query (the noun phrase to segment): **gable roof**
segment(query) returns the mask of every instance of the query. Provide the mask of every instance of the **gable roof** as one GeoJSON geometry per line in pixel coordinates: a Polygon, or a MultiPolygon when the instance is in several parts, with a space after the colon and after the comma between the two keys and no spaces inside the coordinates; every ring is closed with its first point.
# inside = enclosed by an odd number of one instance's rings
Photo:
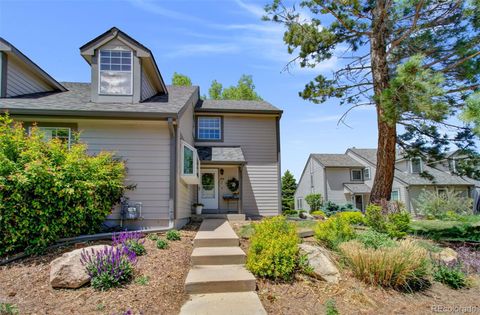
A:
{"type": "Polygon", "coordinates": [[[59,91],[67,91],[67,89],[41,68],[29,58],[25,55],[13,45],[2,37],[0,37],[0,52],[4,53],[9,57],[15,58],[22,63],[39,77],[52,87],[52,90],[59,91]]]}
{"type": "MultiPolygon", "coordinates": [[[[471,181],[468,180],[456,175],[451,174],[447,172],[442,171],[428,165],[424,165],[424,171],[428,173],[433,176],[433,180],[423,177],[419,174],[414,174],[407,172],[405,172],[397,168],[395,170],[395,178],[409,185],[472,185],[471,181]]],[[[371,164],[371,165],[376,166],[377,162],[377,149],[370,149],[372,148],[365,149],[349,148],[346,152],[350,151],[362,158],[371,164]]]]}
{"type": "Polygon", "coordinates": [[[100,104],[91,102],[91,94],[90,83],[79,83],[65,82],[64,84],[69,90],[64,92],[39,93],[4,99],[0,101],[0,112],[8,111],[12,114],[53,115],[64,116],[112,117],[139,118],[153,119],[160,117],[166,117],[177,116],[188,103],[194,94],[198,94],[198,87],[194,86],[189,87],[177,86],[167,86],[168,94],[161,94],[139,103],[102,103],[100,104]]]}
{"type": "Polygon", "coordinates": [[[197,104],[195,108],[195,112],[211,112],[234,113],[244,113],[267,114],[281,114],[284,112],[271,104],[265,101],[237,100],[200,100],[197,104]]]}
{"type": "Polygon", "coordinates": [[[312,154],[313,157],[320,163],[325,167],[359,167],[363,168],[365,166],[349,156],[345,154],[312,154]]]}
{"type": "Polygon", "coordinates": [[[92,63],[92,59],[95,54],[95,50],[112,40],[117,39],[121,41],[131,48],[136,51],[137,57],[142,58],[142,66],[150,66],[153,70],[154,74],[153,79],[155,83],[160,85],[163,92],[168,93],[167,89],[151,50],[127,34],[116,27],[112,27],[112,28],[81,46],[80,51],[85,60],[90,64],[92,63]]]}

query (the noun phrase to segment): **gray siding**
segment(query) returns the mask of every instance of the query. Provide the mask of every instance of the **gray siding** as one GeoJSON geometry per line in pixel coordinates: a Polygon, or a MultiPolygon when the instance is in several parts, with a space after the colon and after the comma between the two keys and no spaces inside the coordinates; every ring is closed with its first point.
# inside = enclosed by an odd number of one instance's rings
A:
{"type": "Polygon", "coordinates": [[[277,215],[281,209],[279,209],[280,204],[279,185],[280,174],[277,147],[276,117],[263,117],[251,115],[224,115],[224,141],[216,143],[208,142],[197,142],[196,145],[202,145],[241,146],[247,163],[243,169],[242,179],[243,209],[246,214],[257,215],[277,215]]]}
{"type": "Polygon", "coordinates": [[[6,95],[6,97],[11,97],[28,94],[42,92],[52,91],[52,88],[45,82],[41,79],[36,76],[30,71],[12,58],[8,58],[7,65],[6,95]]]}
{"type": "MultiPolygon", "coordinates": [[[[78,121],[78,127],[81,132],[81,140],[87,143],[89,152],[93,154],[104,150],[113,151],[126,162],[128,170],[126,184],[136,184],[136,189],[126,193],[132,202],[143,202],[142,216],[147,220],[151,219],[164,220],[168,219],[169,210],[170,168],[170,137],[167,122],[127,121],[78,121]]],[[[110,218],[116,220],[119,216],[119,212],[117,208],[110,218]]]]}
{"type": "MultiPolygon", "coordinates": [[[[351,199],[347,197],[347,194],[345,194],[344,185],[342,184],[354,182],[350,180],[350,168],[325,168],[327,181],[326,185],[327,189],[327,200],[342,205],[342,204],[351,203],[351,199]]],[[[362,181],[357,181],[356,183],[362,183],[362,181]]]]}
{"type": "Polygon", "coordinates": [[[151,97],[158,93],[157,92],[153,86],[151,82],[151,80],[148,75],[142,67],[141,80],[141,99],[142,101],[151,97]]]}
{"type": "Polygon", "coordinates": [[[179,134],[177,139],[179,139],[177,149],[177,189],[177,210],[176,219],[189,218],[191,215],[192,204],[196,202],[196,194],[198,187],[197,185],[188,185],[180,178],[181,164],[181,140],[182,140],[193,146],[194,144],[193,128],[194,116],[193,102],[197,102],[194,100],[188,107],[179,121],[178,132],[179,134]]]}
{"type": "Polygon", "coordinates": [[[317,193],[321,194],[324,199],[325,197],[325,192],[324,173],[325,175],[324,168],[314,158],[309,157],[303,174],[299,181],[295,195],[295,209],[299,210],[297,200],[298,198],[302,199],[303,209],[310,211],[310,206],[306,203],[305,198],[308,195],[312,193],[317,193]]]}

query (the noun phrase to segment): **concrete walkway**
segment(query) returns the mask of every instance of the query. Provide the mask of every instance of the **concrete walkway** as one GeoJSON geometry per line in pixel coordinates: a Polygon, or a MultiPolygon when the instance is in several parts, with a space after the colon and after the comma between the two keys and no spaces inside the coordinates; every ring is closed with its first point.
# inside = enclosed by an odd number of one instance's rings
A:
{"type": "Polygon", "coordinates": [[[246,255],[239,246],[239,239],[227,221],[220,219],[207,219],[202,222],[194,240],[194,248],[191,259],[192,266],[187,276],[185,286],[186,290],[190,295],[190,299],[182,307],[180,314],[185,315],[199,314],[218,315],[230,314],[235,315],[265,315],[266,313],[255,291],[256,287],[255,277],[245,268],[246,255]]]}

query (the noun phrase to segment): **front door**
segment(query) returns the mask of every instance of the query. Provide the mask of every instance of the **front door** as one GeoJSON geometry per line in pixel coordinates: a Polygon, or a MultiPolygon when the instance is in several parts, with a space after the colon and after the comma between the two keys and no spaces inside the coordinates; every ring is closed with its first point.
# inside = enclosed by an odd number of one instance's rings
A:
{"type": "Polygon", "coordinates": [[[356,195],[354,196],[355,200],[355,207],[360,210],[362,211],[364,210],[363,207],[363,195],[356,195]]]}
{"type": "Polygon", "coordinates": [[[201,180],[199,194],[199,201],[203,204],[205,209],[218,209],[219,202],[218,193],[218,169],[205,169],[201,171],[201,180]]]}

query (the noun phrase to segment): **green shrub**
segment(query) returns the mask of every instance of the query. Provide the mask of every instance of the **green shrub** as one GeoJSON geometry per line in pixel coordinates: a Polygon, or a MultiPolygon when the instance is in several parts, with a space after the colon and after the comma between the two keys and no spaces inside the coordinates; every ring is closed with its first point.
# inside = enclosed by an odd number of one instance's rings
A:
{"type": "Polygon", "coordinates": [[[352,204],[349,203],[344,205],[339,205],[331,201],[326,201],[328,202],[325,202],[322,209],[328,217],[329,216],[333,215],[339,212],[349,211],[353,211],[355,210],[352,204]]]}
{"type": "Polygon", "coordinates": [[[158,239],[158,235],[154,233],[152,233],[148,235],[148,239],[152,240],[153,241],[157,241],[158,239]]]}
{"type": "Polygon", "coordinates": [[[335,301],[331,299],[330,299],[325,302],[325,314],[328,315],[338,315],[340,314],[338,310],[337,309],[335,301]]]}
{"type": "Polygon", "coordinates": [[[367,248],[358,241],[354,240],[349,242],[341,244],[339,248],[345,260],[357,278],[371,285],[378,285],[399,290],[413,291],[423,288],[428,285],[429,267],[429,260],[426,250],[418,246],[413,242],[408,240],[399,241],[397,246],[389,247],[384,247],[377,249],[367,248]]]}
{"type": "Polygon", "coordinates": [[[325,213],[323,211],[319,210],[311,212],[312,217],[313,216],[320,217],[323,219],[327,217],[325,213]]]}
{"type": "Polygon", "coordinates": [[[181,240],[181,235],[179,231],[175,230],[169,230],[166,234],[166,239],[170,241],[176,241],[181,240]]]}
{"type": "Polygon", "coordinates": [[[371,230],[358,234],[357,239],[360,242],[367,248],[380,249],[378,248],[391,247],[396,246],[396,242],[387,234],[383,233],[381,233],[371,230]]]}
{"type": "Polygon", "coordinates": [[[135,279],[135,283],[143,286],[148,285],[149,281],[150,280],[148,276],[142,275],[135,279]]]}
{"type": "Polygon", "coordinates": [[[14,305],[9,303],[0,303],[0,315],[15,315],[19,314],[18,308],[14,305]]]}
{"type": "Polygon", "coordinates": [[[436,240],[465,241],[476,242],[480,242],[480,224],[469,222],[450,221],[432,220],[417,220],[411,222],[410,226],[413,234],[436,240]]]}
{"type": "Polygon", "coordinates": [[[299,240],[294,224],[290,223],[281,215],[276,217],[268,218],[263,220],[259,223],[254,225],[254,232],[251,238],[251,242],[247,258],[246,266],[255,275],[268,278],[286,280],[291,279],[297,267],[299,250],[298,246],[299,240]]]}
{"type": "Polygon", "coordinates": [[[446,192],[441,194],[435,191],[431,191],[425,190],[421,193],[416,202],[419,213],[429,218],[444,219],[451,219],[452,215],[455,214],[460,216],[465,215],[472,214],[473,208],[473,200],[470,198],[462,197],[459,192],[455,192],[447,188],[446,192]]]}
{"type": "Polygon", "coordinates": [[[306,201],[310,208],[310,211],[316,211],[321,209],[323,203],[323,199],[321,194],[310,194],[305,197],[305,201],[306,201]]]}
{"type": "Polygon", "coordinates": [[[157,248],[160,249],[167,249],[169,245],[168,246],[168,241],[163,239],[158,239],[156,243],[157,248]]]}
{"type": "Polygon", "coordinates": [[[435,281],[445,284],[454,289],[458,289],[463,288],[467,286],[467,278],[464,272],[457,266],[453,266],[451,267],[444,264],[440,264],[435,266],[433,276],[435,281]]]}
{"type": "Polygon", "coordinates": [[[347,220],[339,216],[332,216],[326,220],[318,223],[315,231],[315,235],[318,241],[319,241],[326,246],[335,250],[340,243],[345,242],[354,238],[355,234],[354,230],[347,220]]]}
{"type": "Polygon", "coordinates": [[[345,212],[340,212],[336,214],[336,216],[340,216],[351,224],[357,225],[361,225],[365,223],[365,219],[364,215],[360,212],[356,211],[347,211],[345,212]]]}
{"type": "Polygon", "coordinates": [[[394,238],[404,238],[407,234],[410,229],[410,223],[411,221],[410,214],[405,211],[402,211],[397,213],[392,213],[387,216],[386,230],[389,235],[394,238]]]}
{"type": "Polygon", "coordinates": [[[73,142],[70,147],[56,138],[45,143],[43,135],[37,128],[32,128],[28,135],[20,123],[15,123],[7,116],[0,116],[0,256],[24,250],[31,253],[40,250],[62,238],[94,233],[100,230],[101,224],[112,211],[113,206],[120,200],[126,188],[124,184],[125,165],[113,157],[112,153],[102,152],[94,156],[87,155],[87,145],[73,142]]]}
{"type": "Polygon", "coordinates": [[[283,210],[283,215],[290,216],[298,216],[299,211],[295,210],[285,210],[284,212],[283,210]]]}
{"type": "Polygon", "coordinates": [[[411,221],[409,213],[403,210],[387,214],[384,214],[380,205],[373,204],[369,204],[366,209],[365,220],[366,224],[374,230],[380,233],[387,233],[391,237],[397,238],[401,238],[405,237],[410,229],[410,221],[411,221]]]}
{"type": "Polygon", "coordinates": [[[124,245],[129,250],[133,252],[138,256],[142,256],[142,255],[146,254],[146,250],[143,243],[141,242],[139,241],[141,240],[129,239],[131,240],[127,240],[124,245]]]}

